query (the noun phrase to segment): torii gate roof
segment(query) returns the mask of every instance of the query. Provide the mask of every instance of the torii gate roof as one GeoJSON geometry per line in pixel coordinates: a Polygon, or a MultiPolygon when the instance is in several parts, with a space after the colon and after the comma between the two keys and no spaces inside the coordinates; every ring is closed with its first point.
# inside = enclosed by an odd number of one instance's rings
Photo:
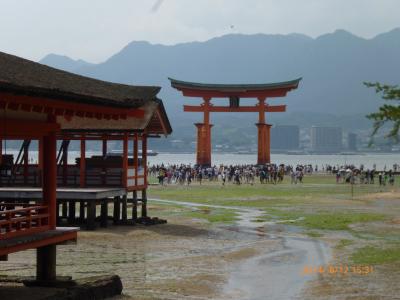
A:
{"type": "Polygon", "coordinates": [[[244,97],[276,97],[285,96],[288,91],[299,88],[298,86],[302,78],[289,81],[272,83],[254,84],[219,84],[199,83],[182,81],[171,78],[169,78],[172,86],[178,90],[182,91],[184,96],[201,97],[207,96],[214,97],[233,97],[231,96],[244,97]]]}

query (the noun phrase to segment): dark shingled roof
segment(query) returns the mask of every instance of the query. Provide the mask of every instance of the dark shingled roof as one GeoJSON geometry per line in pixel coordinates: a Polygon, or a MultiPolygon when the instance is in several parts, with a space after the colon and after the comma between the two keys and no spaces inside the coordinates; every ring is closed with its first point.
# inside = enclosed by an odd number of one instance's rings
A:
{"type": "Polygon", "coordinates": [[[257,84],[215,84],[199,83],[182,81],[170,78],[169,79],[173,88],[187,88],[199,90],[227,91],[231,92],[236,91],[249,91],[264,90],[268,90],[286,88],[297,88],[302,78],[300,78],[290,81],[273,83],[257,84]]]}
{"type": "Polygon", "coordinates": [[[81,103],[110,106],[134,108],[138,107],[148,100],[154,100],[159,92],[161,87],[151,86],[134,86],[112,83],[81,76],[53,68],[28,60],[15,56],[0,52],[0,91],[3,91],[62,100],[81,103]]]}

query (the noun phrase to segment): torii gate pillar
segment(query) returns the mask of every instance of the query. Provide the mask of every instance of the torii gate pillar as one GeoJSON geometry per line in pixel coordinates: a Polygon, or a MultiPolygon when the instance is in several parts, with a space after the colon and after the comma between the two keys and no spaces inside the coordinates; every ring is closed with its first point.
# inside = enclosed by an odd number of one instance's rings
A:
{"type": "Polygon", "coordinates": [[[271,162],[270,153],[270,130],[272,126],[270,124],[262,123],[257,123],[256,125],[258,129],[258,153],[257,164],[259,165],[263,165],[268,164],[271,162]]]}
{"type": "Polygon", "coordinates": [[[266,98],[263,97],[258,98],[259,102],[257,106],[258,106],[259,110],[259,121],[256,125],[258,129],[258,152],[257,165],[263,165],[271,163],[270,150],[270,130],[272,126],[266,123],[265,120],[266,103],[265,102],[266,98]]]}
{"type": "Polygon", "coordinates": [[[211,105],[210,104],[211,98],[207,97],[203,97],[204,102],[202,106],[204,110],[204,123],[196,123],[195,125],[197,128],[197,165],[206,166],[211,166],[211,152],[212,148],[211,143],[211,129],[213,125],[210,122],[210,109],[211,105]]]}
{"type": "Polygon", "coordinates": [[[194,124],[197,128],[197,158],[196,160],[198,165],[205,166],[211,166],[211,129],[213,125],[209,124],[199,123],[194,124]]]}

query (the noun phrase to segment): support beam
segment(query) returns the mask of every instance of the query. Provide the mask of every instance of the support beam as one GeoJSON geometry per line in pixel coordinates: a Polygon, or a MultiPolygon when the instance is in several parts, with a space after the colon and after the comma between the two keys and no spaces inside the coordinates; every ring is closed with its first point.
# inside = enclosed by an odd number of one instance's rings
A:
{"type": "Polygon", "coordinates": [[[61,205],[62,209],[62,218],[67,218],[68,214],[68,210],[67,201],[63,200],[65,201],[62,201],[61,205]]]}
{"type": "Polygon", "coordinates": [[[113,223],[114,225],[118,225],[120,221],[121,212],[120,205],[121,201],[119,196],[115,196],[117,197],[114,197],[114,201],[113,206],[114,204],[113,211],[113,223]]]}
{"type": "Polygon", "coordinates": [[[132,206],[132,220],[135,222],[137,222],[138,216],[137,206],[138,202],[137,197],[137,191],[135,191],[137,190],[133,191],[132,206]]]}
{"type": "Polygon", "coordinates": [[[108,225],[108,199],[102,199],[101,204],[101,227],[106,228],[108,225]]]}
{"type": "Polygon", "coordinates": [[[1,255],[0,258],[0,262],[4,262],[8,261],[8,255],[1,255]]]}
{"type": "Polygon", "coordinates": [[[46,246],[37,248],[37,262],[36,279],[41,282],[47,282],[56,280],[56,245],[55,244],[46,246]]]}
{"type": "Polygon", "coordinates": [[[143,190],[142,191],[142,218],[147,218],[148,214],[147,216],[147,190],[145,189],[143,190]]]}
{"type": "Polygon", "coordinates": [[[80,142],[80,187],[83,188],[86,186],[86,141],[83,137],[80,142]]]}
{"type": "MultiPolygon", "coordinates": [[[[210,106],[208,109],[209,112],[259,112],[260,108],[257,106],[242,106],[238,107],[220,106],[210,106]]],[[[286,110],[286,105],[266,105],[264,108],[264,112],[285,112],[286,110]]],[[[204,112],[205,110],[204,106],[198,106],[184,105],[184,111],[187,112],[204,112]]]]}
{"type": "Polygon", "coordinates": [[[74,224],[76,220],[76,202],[74,201],[69,201],[68,204],[68,220],[69,224],[74,224]]]}
{"type": "Polygon", "coordinates": [[[127,223],[127,196],[126,194],[122,196],[122,214],[121,219],[122,217],[122,223],[125,224],[127,223]]]}
{"type": "Polygon", "coordinates": [[[142,137],[142,163],[144,170],[144,184],[147,188],[148,184],[147,178],[148,172],[147,159],[147,135],[144,134],[142,137]]]}
{"type": "Polygon", "coordinates": [[[194,97],[205,96],[215,98],[228,98],[232,96],[232,94],[240,98],[256,98],[264,95],[268,95],[268,97],[285,97],[290,90],[297,88],[297,85],[289,88],[277,88],[273,90],[270,89],[266,90],[253,90],[233,91],[231,90],[222,92],[213,90],[202,90],[200,93],[198,89],[194,89],[186,88],[181,89],[183,96],[190,97],[194,97]]]}
{"type": "Polygon", "coordinates": [[[80,224],[83,224],[85,219],[85,202],[83,201],[79,201],[79,220],[80,224]]]}
{"type": "Polygon", "coordinates": [[[96,227],[95,220],[96,222],[96,201],[94,200],[88,200],[87,203],[87,229],[90,230],[94,230],[96,227]]]}
{"type": "Polygon", "coordinates": [[[123,163],[122,167],[123,171],[123,185],[126,189],[128,186],[128,161],[129,163],[128,156],[128,136],[126,133],[123,138],[123,158],[122,156],[123,163]]]}

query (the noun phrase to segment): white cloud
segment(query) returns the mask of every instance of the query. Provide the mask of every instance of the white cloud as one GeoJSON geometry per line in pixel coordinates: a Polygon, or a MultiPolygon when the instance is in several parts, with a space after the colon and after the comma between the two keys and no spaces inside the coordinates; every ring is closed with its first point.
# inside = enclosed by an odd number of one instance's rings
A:
{"type": "Polygon", "coordinates": [[[295,32],[307,34],[313,37],[342,28],[365,37],[370,37],[400,26],[400,22],[397,13],[400,9],[400,1],[395,0],[242,0],[164,0],[156,12],[151,10],[158,0],[34,0],[0,0],[0,50],[34,59],[39,59],[49,53],[57,53],[97,62],[107,58],[133,40],[145,40],[155,43],[171,44],[188,41],[203,40],[233,32],[248,33],[279,33],[283,34],[295,32]]]}

